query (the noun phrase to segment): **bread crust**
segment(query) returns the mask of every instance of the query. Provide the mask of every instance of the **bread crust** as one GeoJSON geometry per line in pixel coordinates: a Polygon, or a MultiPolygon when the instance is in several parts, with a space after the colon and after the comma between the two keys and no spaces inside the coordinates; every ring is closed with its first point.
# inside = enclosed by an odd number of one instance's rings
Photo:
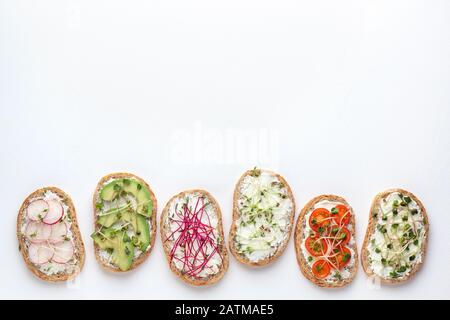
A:
{"type": "Polygon", "coordinates": [[[19,244],[19,250],[25,262],[28,269],[37,277],[48,282],[62,282],[70,280],[76,277],[81,271],[84,265],[85,259],[85,249],[81,234],[79,229],[75,207],[72,200],[69,195],[62,190],[56,187],[45,187],[37,190],[30,194],[23,202],[19,210],[17,218],[17,227],[16,231],[19,244]],[[25,236],[21,233],[22,219],[26,213],[26,209],[32,199],[39,197],[44,195],[46,191],[51,191],[59,196],[68,208],[67,213],[72,222],[71,223],[71,229],[73,236],[75,250],[74,254],[78,262],[76,271],[71,274],[60,274],[48,275],[42,272],[30,261],[25,242],[25,236]]]}
{"type": "Polygon", "coordinates": [[[356,230],[355,215],[353,209],[344,198],[336,195],[329,194],[327,195],[321,195],[314,198],[307,203],[301,211],[298,218],[294,234],[294,240],[297,262],[303,275],[314,284],[320,287],[329,288],[340,288],[350,284],[353,280],[357,272],[359,262],[358,261],[358,253],[356,241],[356,230]],[[305,240],[303,226],[303,222],[306,215],[314,205],[324,200],[340,202],[349,208],[351,215],[350,221],[353,226],[351,233],[351,237],[354,239],[354,243],[351,247],[348,243],[347,245],[353,249],[354,253],[354,264],[350,271],[350,277],[330,284],[322,279],[317,279],[312,272],[311,268],[306,260],[301,249],[301,245],[305,240]]]}
{"type": "Polygon", "coordinates": [[[369,221],[362,248],[361,249],[361,263],[366,274],[370,277],[375,277],[379,279],[382,284],[393,285],[399,285],[408,282],[421,268],[424,262],[425,262],[427,250],[429,233],[429,222],[426,210],[421,201],[412,193],[406,190],[399,188],[392,188],[377,194],[372,202],[369,214],[369,221]],[[391,194],[396,192],[401,193],[404,195],[408,196],[415,201],[421,210],[421,213],[425,222],[424,228],[426,233],[421,247],[422,257],[422,261],[416,264],[407,277],[392,279],[383,278],[373,273],[369,265],[369,251],[368,249],[370,238],[374,231],[376,226],[376,221],[373,217],[372,213],[376,207],[380,200],[391,194]]]}
{"type": "Polygon", "coordinates": [[[186,190],[175,195],[168,201],[162,212],[160,219],[160,231],[161,239],[167,261],[172,272],[183,281],[193,286],[202,286],[213,285],[222,279],[228,269],[229,264],[228,251],[227,251],[222,222],[222,215],[220,207],[215,198],[207,191],[200,189],[189,189],[191,190],[186,190]],[[200,193],[209,199],[214,207],[218,216],[217,231],[222,239],[222,243],[218,245],[220,253],[222,257],[222,264],[219,272],[203,279],[198,279],[194,277],[185,275],[177,268],[170,258],[170,254],[171,248],[170,244],[165,241],[166,231],[166,227],[164,222],[167,216],[171,204],[175,199],[183,197],[188,194],[192,194],[193,193],[200,193]]]}
{"type": "Polygon", "coordinates": [[[135,269],[145,261],[149,256],[153,249],[155,243],[157,228],[156,222],[157,208],[157,200],[153,191],[147,183],[146,181],[136,175],[130,173],[122,172],[108,174],[100,179],[96,187],[93,198],[94,226],[94,230],[97,230],[97,216],[98,210],[96,207],[97,199],[98,201],[100,191],[108,180],[117,179],[130,178],[134,179],[138,181],[146,187],[149,191],[151,199],[153,203],[152,215],[149,220],[150,224],[150,232],[151,236],[150,241],[150,247],[147,251],[142,253],[138,258],[134,260],[129,270],[123,271],[116,267],[111,266],[102,261],[99,254],[100,250],[99,246],[93,240],[95,256],[98,263],[102,266],[104,270],[115,273],[126,273],[131,271],[135,269]]]}
{"type": "Polygon", "coordinates": [[[239,217],[238,202],[240,191],[240,187],[243,181],[246,177],[254,172],[254,170],[249,170],[244,173],[236,183],[233,198],[233,206],[232,223],[229,234],[229,245],[232,255],[242,264],[252,267],[262,267],[268,265],[276,260],[285,250],[290,240],[294,223],[296,209],[295,200],[290,186],[282,176],[272,171],[264,169],[258,169],[262,172],[266,172],[276,176],[279,181],[283,183],[287,190],[288,196],[291,200],[293,205],[289,220],[289,226],[288,235],[283,243],[276,250],[275,254],[257,262],[250,261],[246,256],[238,252],[236,248],[234,238],[237,228],[235,223],[239,217]]]}

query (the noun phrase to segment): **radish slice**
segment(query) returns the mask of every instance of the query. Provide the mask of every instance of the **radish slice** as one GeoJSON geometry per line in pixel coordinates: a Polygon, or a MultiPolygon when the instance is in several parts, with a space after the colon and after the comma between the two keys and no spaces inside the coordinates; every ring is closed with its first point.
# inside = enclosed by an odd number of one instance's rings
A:
{"type": "Polygon", "coordinates": [[[37,244],[31,244],[28,249],[28,251],[29,257],[31,262],[35,264],[42,264],[46,263],[51,260],[54,254],[54,252],[52,249],[45,245],[37,244]]]}
{"type": "Polygon", "coordinates": [[[47,202],[49,207],[47,215],[44,217],[43,221],[45,224],[52,225],[60,221],[63,215],[64,211],[63,207],[59,201],[55,199],[47,202]]]}
{"type": "Polygon", "coordinates": [[[53,247],[55,253],[52,259],[54,262],[62,264],[67,263],[73,256],[74,252],[74,248],[71,242],[69,241],[65,241],[53,246],[53,247]]]}
{"type": "Polygon", "coordinates": [[[27,215],[29,219],[35,221],[39,221],[46,217],[48,213],[49,209],[49,205],[46,201],[42,199],[38,199],[30,203],[27,208],[27,215]]]}
{"type": "Polygon", "coordinates": [[[52,231],[52,227],[48,225],[39,222],[31,221],[27,224],[25,231],[25,235],[31,242],[36,243],[42,242],[48,240],[50,236],[52,231]]]}
{"type": "Polygon", "coordinates": [[[47,227],[51,227],[51,233],[49,237],[49,241],[54,244],[58,243],[64,240],[67,235],[67,230],[68,232],[67,226],[65,222],[62,221],[60,222],[47,227]]]}

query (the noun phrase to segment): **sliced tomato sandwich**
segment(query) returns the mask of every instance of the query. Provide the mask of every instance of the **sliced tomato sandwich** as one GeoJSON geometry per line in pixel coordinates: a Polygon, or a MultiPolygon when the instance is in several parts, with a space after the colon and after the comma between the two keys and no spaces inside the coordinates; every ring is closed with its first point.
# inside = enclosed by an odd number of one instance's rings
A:
{"type": "Polygon", "coordinates": [[[376,277],[386,284],[401,284],[412,278],[420,269],[425,260],[429,231],[428,217],[425,208],[419,199],[412,193],[402,189],[390,189],[377,195],[372,203],[368,226],[361,253],[363,268],[368,275],[376,277]]]}
{"type": "Polygon", "coordinates": [[[155,195],[148,184],[142,179],[135,175],[128,173],[113,173],[102,178],[98,184],[93,198],[95,231],[92,235],[94,242],[95,256],[102,267],[108,271],[115,272],[125,272],[135,269],[147,259],[152,250],[156,235],[156,217],[157,203],[155,195]]]}
{"type": "Polygon", "coordinates": [[[228,255],[224,239],[221,210],[217,202],[209,192],[203,190],[195,189],[181,192],[170,199],[162,212],[160,224],[161,237],[166,257],[172,272],[188,284],[195,286],[211,285],[222,279],[228,268],[228,255]]]}
{"type": "Polygon", "coordinates": [[[301,270],[305,277],[315,284],[321,287],[341,287],[350,283],[355,277],[358,265],[358,257],[355,236],[355,218],[352,207],[341,197],[333,195],[322,195],[313,199],[303,208],[297,221],[294,237],[297,260],[301,270]]]}
{"type": "Polygon", "coordinates": [[[290,238],[294,222],[295,208],[295,201],[290,187],[283,177],[273,172],[255,168],[244,173],[239,180],[235,187],[233,203],[233,220],[229,238],[229,246],[234,257],[243,264],[250,266],[264,266],[276,260],[284,251],[290,238]]]}
{"type": "Polygon", "coordinates": [[[17,233],[19,244],[19,249],[29,270],[40,279],[51,282],[69,281],[79,274],[83,267],[85,259],[85,251],[77,220],[75,208],[71,199],[65,192],[55,187],[47,187],[38,190],[29,195],[22,204],[19,210],[17,221],[17,233]]]}

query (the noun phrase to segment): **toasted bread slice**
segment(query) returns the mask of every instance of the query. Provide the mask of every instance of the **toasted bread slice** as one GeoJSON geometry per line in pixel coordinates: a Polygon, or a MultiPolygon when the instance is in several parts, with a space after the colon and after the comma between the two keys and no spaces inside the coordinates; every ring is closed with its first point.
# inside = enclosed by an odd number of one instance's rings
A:
{"type": "Polygon", "coordinates": [[[194,189],[182,192],[172,197],[166,205],[161,215],[160,226],[161,237],[165,254],[171,270],[177,276],[185,282],[194,286],[202,286],[214,284],[223,278],[228,268],[229,263],[228,254],[225,243],[222,222],[222,216],[219,204],[211,194],[204,190],[194,189]],[[177,262],[183,255],[185,248],[188,248],[196,254],[194,259],[188,260],[186,264],[177,262]],[[201,234],[200,242],[196,243],[192,237],[193,234],[201,234]],[[185,241],[181,248],[176,244],[181,240],[185,241]],[[189,237],[183,230],[192,230],[189,237]],[[189,208],[189,211],[184,211],[184,208],[189,208]],[[206,267],[201,267],[203,261],[206,267]]]}
{"type": "MultiPolygon", "coordinates": [[[[378,278],[384,284],[395,285],[404,283],[410,280],[421,268],[425,260],[427,250],[429,230],[429,223],[426,210],[421,201],[412,193],[402,189],[397,188],[387,190],[376,195],[372,203],[369,218],[368,226],[361,251],[362,266],[368,276],[378,278]],[[410,265],[406,272],[397,272],[393,266],[390,272],[388,249],[376,239],[372,241],[375,237],[375,233],[380,232],[384,232],[383,225],[385,226],[387,237],[389,238],[394,223],[396,224],[395,229],[399,229],[403,226],[414,224],[411,235],[408,230],[400,231],[400,233],[405,232],[400,239],[403,243],[404,249],[401,254],[401,260],[406,260],[406,264],[410,265]],[[381,268],[377,261],[378,257],[374,250],[374,246],[380,250],[380,257],[387,255],[384,262],[386,266],[381,268]],[[397,211],[395,219],[394,217],[394,205],[395,199],[389,197],[396,197],[396,195],[403,195],[397,199],[409,198],[407,202],[402,200],[397,201],[397,211]],[[385,204],[388,209],[390,201],[393,206],[392,211],[385,214],[380,204],[385,204]],[[380,223],[383,219],[383,215],[385,215],[386,222],[380,223]],[[406,235],[407,238],[402,238],[406,235]]],[[[398,244],[393,241],[391,245],[395,246],[398,244]]]]}
{"type": "MultiPolygon", "coordinates": [[[[81,271],[84,265],[85,257],[85,250],[78,224],[76,212],[74,205],[70,197],[63,191],[55,187],[44,187],[33,192],[25,199],[20,208],[17,219],[17,234],[19,245],[19,249],[28,268],[33,274],[44,281],[53,282],[61,282],[70,280],[77,276],[81,271]],[[29,247],[33,244],[30,237],[26,235],[26,231],[27,227],[32,221],[27,218],[27,209],[31,203],[39,199],[43,199],[48,193],[56,200],[60,202],[64,212],[60,218],[64,220],[67,227],[67,233],[70,229],[70,239],[63,240],[71,243],[71,247],[73,251],[72,259],[66,263],[57,263],[50,260],[45,263],[34,263],[30,258],[29,247]],[[54,269],[57,264],[58,269],[54,269]]],[[[47,240],[40,242],[52,248],[47,240]]],[[[42,220],[35,223],[43,224],[42,220]]],[[[46,224],[45,228],[52,228],[46,224]]]]}
{"type": "Polygon", "coordinates": [[[93,197],[94,219],[94,230],[97,230],[99,226],[97,222],[98,218],[99,210],[97,207],[97,203],[99,200],[101,190],[107,183],[117,179],[129,178],[137,181],[148,189],[152,203],[152,213],[148,221],[150,236],[150,242],[148,250],[140,254],[139,257],[135,258],[129,270],[123,271],[118,267],[104,260],[101,255],[101,248],[93,240],[95,256],[98,262],[106,271],[117,273],[122,273],[131,271],[135,269],[147,259],[153,249],[156,237],[157,201],[154,193],[148,184],[142,178],[130,173],[121,173],[114,173],[104,176],[99,182],[97,186],[93,197]]]}
{"type": "MultiPolygon", "coordinates": [[[[257,267],[268,265],[277,259],[284,251],[289,241],[293,227],[295,212],[295,201],[291,188],[285,179],[280,175],[271,171],[258,169],[255,168],[244,173],[236,184],[233,199],[233,220],[229,235],[229,244],[230,250],[234,257],[240,262],[248,266],[257,267]],[[242,210],[246,205],[243,199],[248,196],[243,194],[243,184],[256,183],[260,183],[259,179],[264,179],[265,186],[259,192],[274,192],[274,197],[278,202],[264,206],[261,217],[255,212],[242,214],[242,210]],[[261,223],[267,227],[266,233],[279,236],[276,241],[268,247],[262,248],[256,248],[259,236],[250,238],[240,232],[240,230],[247,234],[247,228],[252,232],[258,230],[250,230],[255,223],[255,219],[259,219],[261,223]],[[270,212],[277,210],[277,215],[272,217],[270,212]],[[276,221],[284,226],[279,228],[275,226],[276,221]]],[[[265,236],[260,235],[262,239],[265,236]]]]}
{"type": "Polygon", "coordinates": [[[301,211],[297,221],[294,236],[295,247],[298,264],[303,275],[313,283],[319,287],[334,288],[342,287],[352,282],[356,274],[358,266],[358,253],[355,234],[355,216],[352,208],[344,198],[334,195],[321,195],[310,200],[301,211]],[[352,253],[349,263],[339,271],[339,277],[334,277],[337,271],[330,266],[330,277],[323,279],[317,278],[312,271],[312,267],[317,258],[313,258],[306,249],[304,245],[308,236],[307,232],[310,228],[308,227],[309,221],[309,217],[316,205],[319,209],[325,202],[333,205],[341,204],[348,208],[350,214],[350,218],[346,227],[350,234],[351,239],[346,246],[352,253]],[[311,261],[307,261],[310,256],[311,261]]]}

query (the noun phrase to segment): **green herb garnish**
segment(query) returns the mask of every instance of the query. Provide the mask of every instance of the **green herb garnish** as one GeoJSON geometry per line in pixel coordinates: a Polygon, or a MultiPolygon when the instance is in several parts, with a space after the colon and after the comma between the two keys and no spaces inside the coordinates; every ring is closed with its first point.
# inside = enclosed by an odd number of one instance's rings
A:
{"type": "Polygon", "coordinates": [[[399,276],[397,272],[393,271],[394,272],[390,272],[390,274],[389,274],[391,278],[398,278],[399,276]]]}
{"type": "Polygon", "coordinates": [[[342,259],[342,260],[344,263],[350,260],[351,256],[349,253],[346,253],[342,259]]]}
{"type": "Polygon", "coordinates": [[[402,273],[406,271],[407,269],[407,267],[405,266],[400,266],[402,267],[398,268],[397,272],[402,273]]]}

